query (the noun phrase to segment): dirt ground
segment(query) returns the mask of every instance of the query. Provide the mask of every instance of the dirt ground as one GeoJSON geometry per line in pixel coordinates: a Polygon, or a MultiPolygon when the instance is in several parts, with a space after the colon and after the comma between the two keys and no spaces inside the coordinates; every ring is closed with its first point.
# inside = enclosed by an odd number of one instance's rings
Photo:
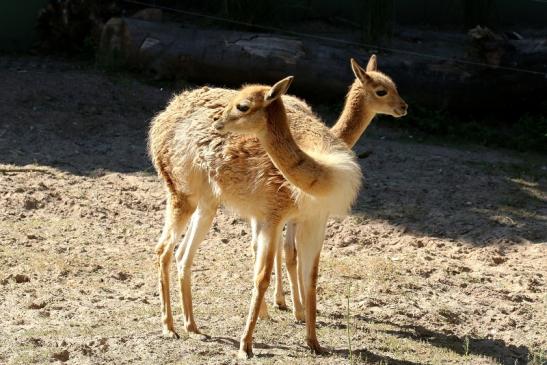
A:
{"type": "MultiPolygon", "coordinates": [[[[208,338],[189,338],[183,334],[177,290],[172,287],[177,329],[183,338],[174,340],[161,337],[154,246],[160,232],[165,201],[161,186],[147,158],[145,138],[150,117],[163,108],[172,92],[125,77],[107,74],[72,62],[0,55],[0,364],[23,364],[61,361],[71,364],[234,364],[251,294],[252,257],[249,224],[228,213],[220,212],[195,261],[193,285],[196,321],[208,338]]],[[[329,352],[326,356],[312,356],[305,346],[303,325],[293,322],[292,313],[271,308],[272,320],[259,322],[255,334],[255,358],[249,362],[263,363],[344,364],[546,364],[547,356],[547,158],[470,146],[444,146],[412,142],[391,128],[375,124],[356,148],[356,152],[371,151],[370,157],[360,160],[366,181],[351,217],[330,220],[320,266],[318,336],[329,352]]],[[[404,119],[378,123],[404,123],[404,119]]]]}

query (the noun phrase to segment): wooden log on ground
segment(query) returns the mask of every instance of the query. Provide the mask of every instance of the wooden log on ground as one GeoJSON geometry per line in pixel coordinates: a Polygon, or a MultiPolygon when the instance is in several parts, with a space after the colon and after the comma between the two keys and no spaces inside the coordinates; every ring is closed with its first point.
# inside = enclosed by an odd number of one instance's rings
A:
{"type": "MultiPolygon", "coordinates": [[[[159,78],[181,78],[201,84],[207,82],[232,86],[254,82],[271,83],[289,75],[295,75],[295,81],[291,90],[296,93],[324,100],[341,100],[353,79],[349,63],[352,56],[364,64],[374,50],[350,45],[321,42],[316,40],[257,33],[189,27],[130,18],[113,18],[104,26],[99,54],[103,62],[120,60],[132,67],[155,74],[159,78]]],[[[469,65],[439,59],[385,52],[379,54],[379,67],[396,80],[402,94],[413,102],[434,108],[444,108],[460,112],[480,112],[488,103],[499,106],[500,114],[510,109],[514,111],[515,101],[524,102],[531,108],[541,105],[541,95],[547,95],[547,78],[543,75],[534,75],[469,65]]],[[[511,56],[529,67],[537,67],[547,74],[547,64],[536,64],[542,57],[534,52],[528,41],[510,41],[516,43],[521,42],[523,51],[519,53],[519,47],[514,47],[516,53],[511,56]]],[[[540,52],[547,52],[544,46],[540,52]]]]}

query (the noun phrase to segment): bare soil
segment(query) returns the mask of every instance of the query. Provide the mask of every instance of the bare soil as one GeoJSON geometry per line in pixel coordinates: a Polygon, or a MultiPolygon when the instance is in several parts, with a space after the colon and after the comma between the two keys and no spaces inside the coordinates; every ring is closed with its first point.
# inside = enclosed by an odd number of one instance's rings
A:
{"type": "MultiPolygon", "coordinates": [[[[127,77],[107,74],[73,62],[0,55],[0,365],[59,362],[75,364],[159,364],[236,363],[237,344],[243,328],[251,292],[252,257],[248,224],[227,212],[220,212],[196,259],[194,270],[195,316],[206,338],[189,338],[183,334],[177,289],[171,288],[180,341],[161,337],[154,246],[161,230],[165,200],[162,188],[147,158],[145,138],[150,117],[163,108],[172,93],[127,77]]],[[[470,146],[444,146],[412,142],[392,130],[376,124],[356,147],[356,151],[371,150],[370,157],[360,160],[366,180],[351,217],[330,220],[320,268],[318,331],[320,341],[330,352],[324,356],[312,356],[305,346],[303,325],[295,323],[290,312],[271,309],[272,320],[259,322],[255,335],[255,358],[249,362],[264,363],[344,364],[546,364],[547,352],[547,163],[546,157],[470,146]]]]}

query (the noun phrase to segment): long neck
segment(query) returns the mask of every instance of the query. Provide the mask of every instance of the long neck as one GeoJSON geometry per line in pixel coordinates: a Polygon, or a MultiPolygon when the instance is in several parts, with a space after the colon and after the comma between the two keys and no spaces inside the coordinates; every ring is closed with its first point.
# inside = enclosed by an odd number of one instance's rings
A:
{"type": "Polygon", "coordinates": [[[305,192],[312,195],[324,195],[330,190],[331,186],[330,172],[326,166],[324,166],[300,149],[296,143],[290,131],[284,106],[281,100],[278,99],[272,102],[267,108],[268,120],[266,130],[259,138],[263,146],[274,164],[288,181],[305,192]]]}
{"type": "Polygon", "coordinates": [[[350,148],[354,146],[357,141],[371,122],[375,115],[376,114],[367,108],[365,93],[362,85],[359,80],[355,80],[347,96],[343,110],[335,125],[331,128],[331,132],[337,137],[343,140],[350,148]]]}

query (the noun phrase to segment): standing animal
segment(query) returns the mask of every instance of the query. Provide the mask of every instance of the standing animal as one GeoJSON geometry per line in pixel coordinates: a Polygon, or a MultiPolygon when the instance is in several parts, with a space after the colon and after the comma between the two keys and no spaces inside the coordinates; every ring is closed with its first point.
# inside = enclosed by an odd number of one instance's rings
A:
{"type": "MultiPolygon", "coordinates": [[[[355,79],[346,98],[342,112],[335,124],[331,129],[332,134],[346,143],[349,148],[353,147],[377,114],[386,114],[398,118],[407,114],[408,105],[400,96],[396,86],[391,78],[378,70],[376,55],[371,55],[365,70],[355,60],[351,58],[351,67],[355,76],[355,79]]],[[[293,313],[296,321],[305,321],[304,310],[300,293],[297,265],[297,248],[295,244],[295,233],[297,229],[295,222],[288,222],[284,244],[285,257],[293,303],[293,313]]],[[[281,273],[282,250],[279,250],[276,259],[276,266],[275,299],[278,307],[285,308],[285,301],[281,273]]],[[[296,116],[289,115],[289,118],[296,118],[300,120],[307,118],[316,118],[310,107],[299,109],[296,116]]],[[[267,317],[267,307],[264,302],[261,312],[262,316],[267,317]]],[[[253,232],[253,237],[257,236],[253,232]]]]}
{"type": "Polygon", "coordinates": [[[327,127],[311,115],[300,118],[291,118],[309,108],[298,98],[284,96],[293,78],[286,78],[273,86],[253,85],[245,87],[238,92],[233,90],[203,88],[184,93],[174,98],[165,110],[154,118],[149,135],[149,150],[153,163],[165,185],[167,193],[167,203],[164,228],[156,248],[159,262],[159,276],[163,331],[168,337],[177,337],[174,327],[169,295],[169,264],[175,246],[188,222],[186,233],[175,254],[186,331],[199,333],[192,311],[191,286],[191,267],[194,255],[210,226],[218,206],[223,204],[256,223],[257,250],[254,273],[254,285],[249,313],[240,344],[239,357],[246,358],[252,356],[252,335],[268,285],[283,227],[289,220],[297,223],[295,233],[301,282],[299,286],[305,311],[307,345],[316,353],[322,352],[316,334],[316,288],[319,260],[327,217],[332,214],[346,214],[357,195],[361,179],[361,172],[354,155],[344,142],[333,135],[327,127]]]}

